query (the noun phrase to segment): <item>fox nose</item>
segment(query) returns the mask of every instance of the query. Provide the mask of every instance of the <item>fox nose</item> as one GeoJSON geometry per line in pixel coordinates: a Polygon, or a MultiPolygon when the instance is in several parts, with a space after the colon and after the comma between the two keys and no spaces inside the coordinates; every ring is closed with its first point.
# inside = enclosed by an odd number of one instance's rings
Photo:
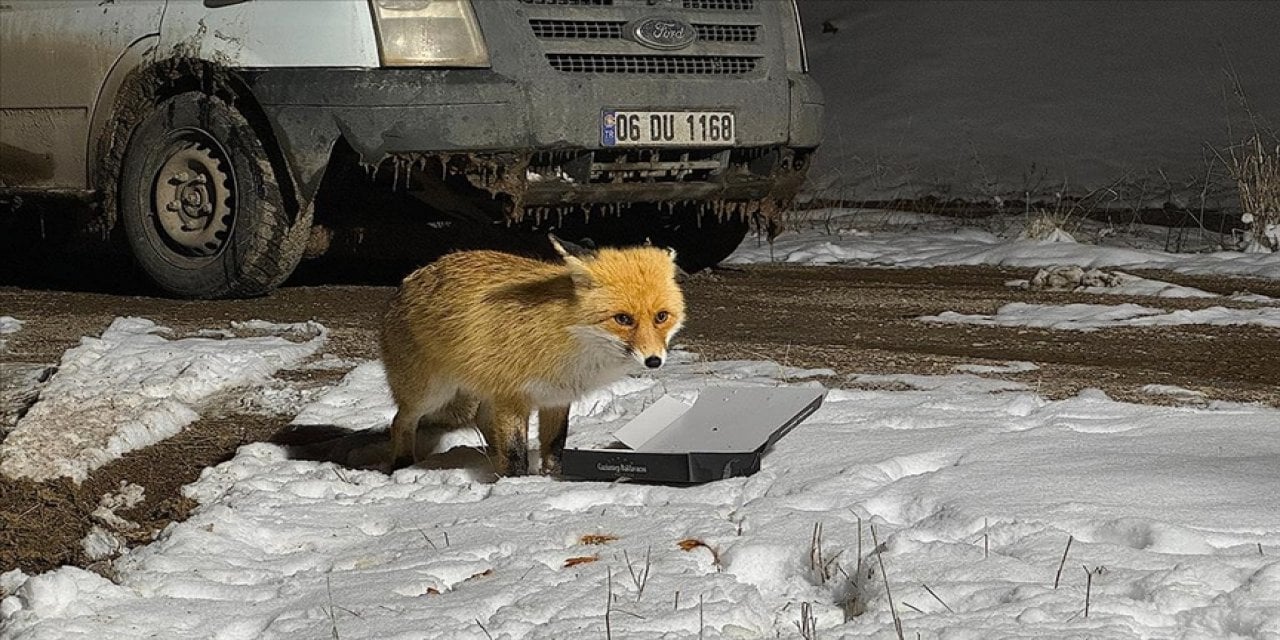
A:
{"type": "Polygon", "coordinates": [[[647,357],[644,361],[644,363],[647,368],[654,369],[658,368],[664,363],[661,357],[654,355],[647,357]]]}

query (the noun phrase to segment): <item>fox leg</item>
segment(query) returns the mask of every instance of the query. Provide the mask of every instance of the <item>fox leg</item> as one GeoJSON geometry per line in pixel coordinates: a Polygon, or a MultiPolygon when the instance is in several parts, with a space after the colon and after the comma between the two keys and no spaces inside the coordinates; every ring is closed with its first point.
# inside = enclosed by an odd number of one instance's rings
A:
{"type": "Polygon", "coordinates": [[[541,472],[545,475],[554,475],[560,473],[560,460],[566,441],[570,409],[568,406],[543,408],[539,412],[539,431],[541,462],[541,472]]]}
{"type": "Polygon", "coordinates": [[[452,400],[436,413],[433,417],[439,423],[449,425],[450,429],[467,426],[474,426],[476,418],[479,402],[475,397],[463,391],[459,391],[452,400]]]}
{"type": "Polygon", "coordinates": [[[390,470],[412,465],[415,461],[416,435],[418,424],[423,415],[420,411],[409,407],[402,407],[397,411],[391,426],[391,437],[392,443],[390,465],[390,470]]]}
{"type": "Polygon", "coordinates": [[[478,403],[475,398],[460,390],[451,400],[438,409],[420,418],[417,429],[417,439],[412,450],[431,452],[436,449],[444,435],[450,431],[463,427],[474,425],[478,403]]]}
{"type": "Polygon", "coordinates": [[[490,457],[496,472],[499,477],[525,475],[528,470],[528,423],[530,411],[526,405],[517,401],[505,401],[495,400],[482,403],[477,416],[477,422],[489,446],[490,457]]]}
{"type": "MultiPolygon", "coordinates": [[[[416,460],[417,433],[420,422],[447,407],[459,395],[456,387],[444,385],[431,386],[427,385],[426,389],[410,396],[411,402],[398,402],[398,409],[391,426],[391,469],[412,465],[416,460]]],[[[432,430],[438,442],[440,429],[437,424],[432,430]]]]}

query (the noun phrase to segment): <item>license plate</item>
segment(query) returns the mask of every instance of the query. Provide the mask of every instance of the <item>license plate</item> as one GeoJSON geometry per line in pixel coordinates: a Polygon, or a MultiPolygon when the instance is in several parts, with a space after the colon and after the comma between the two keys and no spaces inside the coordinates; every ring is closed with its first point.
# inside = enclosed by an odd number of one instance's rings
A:
{"type": "Polygon", "coordinates": [[[727,111],[626,111],[616,110],[603,112],[601,128],[603,145],[608,147],[621,146],[715,146],[736,144],[737,135],[735,113],[727,111]]]}

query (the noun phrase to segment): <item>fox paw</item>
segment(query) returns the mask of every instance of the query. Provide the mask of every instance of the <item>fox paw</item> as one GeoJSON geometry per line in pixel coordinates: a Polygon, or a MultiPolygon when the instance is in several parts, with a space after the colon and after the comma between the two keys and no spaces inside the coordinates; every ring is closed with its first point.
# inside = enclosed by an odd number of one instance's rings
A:
{"type": "Polygon", "coordinates": [[[561,466],[560,462],[557,458],[556,460],[543,460],[542,465],[539,473],[544,476],[557,477],[561,476],[561,466]]]}
{"type": "Polygon", "coordinates": [[[403,457],[398,459],[389,461],[385,461],[375,464],[372,468],[383,472],[389,475],[393,474],[396,470],[412,466],[417,462],[411,457],[403,457]]]}

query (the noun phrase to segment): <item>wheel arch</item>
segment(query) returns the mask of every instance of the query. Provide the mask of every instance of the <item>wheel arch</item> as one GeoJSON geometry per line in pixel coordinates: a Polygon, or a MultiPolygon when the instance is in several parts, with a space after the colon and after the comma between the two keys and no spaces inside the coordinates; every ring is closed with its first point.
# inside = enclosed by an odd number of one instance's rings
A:
{"type": "Polygon", "coordinates": [[[299,180],[282,139],[244,79],[234,70],[209,60],[187,57],[175,57],[159,60],[150,59],[155,45],[154,39],[144,50],[131,49],[120,61],[138,64],[118,64],[100,95],[93,115],[95,127],[91,129],[90,150],[89,186],[100,194],[106,234],[119,227],[118,189],[125,152],[136,128],[150,111],[167,99],[188,92],[197,92],[218,98],[229,104],[248,120],[262,143],[277,178],[288,214],[295,223],[310,218],[311,194],[304,194],[298,189],[299,180]]]}

